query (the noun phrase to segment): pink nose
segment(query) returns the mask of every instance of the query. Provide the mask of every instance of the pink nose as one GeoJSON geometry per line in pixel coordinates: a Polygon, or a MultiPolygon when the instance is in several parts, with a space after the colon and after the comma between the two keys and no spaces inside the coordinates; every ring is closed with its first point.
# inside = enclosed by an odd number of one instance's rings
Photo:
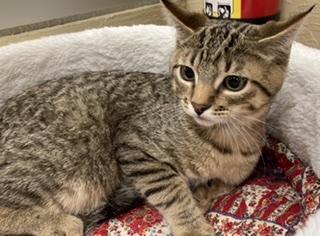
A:
{"type": "Polygon", "coordinates": [[[195,111],[199,116],[205,111],[211,107],[211,105],[207,104],[199,104],[192,102],[191,103],[195,111]]]}

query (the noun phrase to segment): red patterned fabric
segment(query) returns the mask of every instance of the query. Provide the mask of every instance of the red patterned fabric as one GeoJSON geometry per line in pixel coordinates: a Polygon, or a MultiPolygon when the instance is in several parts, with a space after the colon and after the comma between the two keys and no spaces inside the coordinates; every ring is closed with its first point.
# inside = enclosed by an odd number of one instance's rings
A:
{"type": "MultiPolygon", "coordinates": [[[[206,216],[208,221],[213,225],[216,236],[229,235],[292,235],[298,227],[302,226],[309,215],[313,213],[319,208],[320,199],[320,182],[315,175],[310,167],[304,166],[301,161],[292,154],[285,145],[273,139],[269,139],[268,145],[264,148],[261,160],[252,176],[241,186],[231,193],[223,196],[214,201],[211,212],[206,216]]],[[[147,205],[143,205],[127,213],[109,221],[102,225],[95,231],[94,236],[104,236],[108,235],[117,236],[136,236],[140,235],[153,236],[170,235],[170,231],[167,224],[163,220],[162,216],[153,208],[147,205]]]]}

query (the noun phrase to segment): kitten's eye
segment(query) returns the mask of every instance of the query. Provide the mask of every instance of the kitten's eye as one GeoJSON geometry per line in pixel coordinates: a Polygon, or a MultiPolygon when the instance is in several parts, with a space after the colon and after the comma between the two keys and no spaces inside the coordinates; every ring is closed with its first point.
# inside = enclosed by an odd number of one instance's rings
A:
{"type": "Polygon", "coordinates": [[[181,66],[180,71],[181,76],[183,79],[184,80],[190,82],[194,82],[195,78],[195,74],[192,68],[185,66],[181,66]]]}
{"type": "Polygon", "coordinates": [[[242,77],[236,76],[229,76],[224,79],[224,84],[225,88],[226,88],[231,91],[236,92],[242,90],[245,86],[247,82],[247,79],[242,77]]]}

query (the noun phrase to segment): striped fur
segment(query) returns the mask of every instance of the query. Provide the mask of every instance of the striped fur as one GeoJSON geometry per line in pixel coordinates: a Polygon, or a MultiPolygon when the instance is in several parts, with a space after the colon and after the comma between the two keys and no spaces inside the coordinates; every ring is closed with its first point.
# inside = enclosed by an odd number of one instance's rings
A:
{"type": "MultiPolygon", "coordinates": [[[[251,25],[225,21],[211,25],[202,18],[200,22],[208,24],[200,28],[198,24],[185,23],[183,27],[190,27],[184,33],[172,58],[172,76],[168,77],[159,74],[114,72],[90,72],[48,82],[30,89],[6,102],[0,110],[0,234],[48,236],[57,235],[77,236],[83,235],[84,227],[90,227],[107,215],[112,215],[133,204],[139,199],[144,198],[161,212],[171,227],[174,235],[212,235],[211,228],[202,215],[209,208],[212,198],[228,191],[248,177],[257,163],[265,137],[265,117],[273,97],[281,87],[289,53],[286,48],[275,51],[279,45],[276,37],[267,30],[251,25]],[[224,90],[221,86],[224,77],[231,74],[238,74],[248,78],[248,85],[242,92],[232,93],[224,90]],[[206,121],[196,120],[190,102],[211,104],[206,121]],[[194,84],[187,83],[181,79],[178,72],[181,65],[191,66],[198,75],[194,84]],[[193,33],[192,26],[198,27],[193,33]],[[260,32],[269,32],[267,36],[260,32]]],[[[165,1],[166,6],[174,13],[179,8],[165,1]]],[[[185,19],[181,10],[174,22],[185,19]]],[[[287,30],[278,37],[287,37],[287,30]]]]}

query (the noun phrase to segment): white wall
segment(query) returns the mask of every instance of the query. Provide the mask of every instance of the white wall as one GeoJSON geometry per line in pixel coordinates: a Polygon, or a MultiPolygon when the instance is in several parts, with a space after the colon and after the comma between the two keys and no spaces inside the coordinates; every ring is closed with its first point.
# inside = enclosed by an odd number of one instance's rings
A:
{"type": "Polygon", "coordinates": [[[0,0],[0,29],[12,28],[17,26],[26,25],[58,18],[104,10],[106,13],[118,11],[158,2],[157,0],[0,0]]]}

